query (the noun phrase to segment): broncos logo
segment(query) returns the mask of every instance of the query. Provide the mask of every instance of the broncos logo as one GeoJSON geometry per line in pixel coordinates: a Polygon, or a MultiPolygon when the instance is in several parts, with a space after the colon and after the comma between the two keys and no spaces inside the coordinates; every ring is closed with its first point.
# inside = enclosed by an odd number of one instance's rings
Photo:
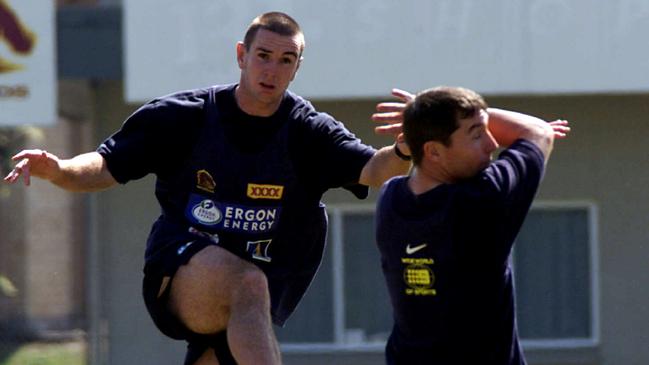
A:
{"type": "MultiPolygon", "coordinates": [[[[0,41],[6,42],[11,50],[18,55],[27,55],[32,51],[36,42],[36,35],[24,25],[7,3],[6,0],[0,0],[0,41]]],[[[23,69],[22,65],[13,63],[0,56],[0,73],[6,73],[16,71],[23,69]]]]}

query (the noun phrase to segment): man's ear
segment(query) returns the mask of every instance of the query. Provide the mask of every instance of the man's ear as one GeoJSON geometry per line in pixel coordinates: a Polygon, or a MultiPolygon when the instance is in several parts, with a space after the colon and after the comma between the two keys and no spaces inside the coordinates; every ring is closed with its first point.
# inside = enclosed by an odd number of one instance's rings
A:
{"type": "Polygon", "coordinates": [[[443,151],[443,145],[436,141],[429,141],[424,143],[423,148],[423,154],[425,159],[430,159],[431,161],[438,162],[442,155],[443,151]]]}
{"type": "Polygon", "coordinates": [[[236,52],[237,62],[240,69],[243,69],[244,65],[244,57],[246,53],[246,48],[243,42],[239,41],[236,45],[236,52]]]}

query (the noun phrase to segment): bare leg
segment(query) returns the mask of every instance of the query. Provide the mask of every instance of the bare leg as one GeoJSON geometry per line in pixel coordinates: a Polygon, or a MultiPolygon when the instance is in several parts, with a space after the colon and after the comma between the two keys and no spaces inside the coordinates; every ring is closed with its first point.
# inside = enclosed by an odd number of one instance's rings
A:
{"type": "Polygon", "coordinates": [[[258,272],[251,272],[243,276],[242,286],[249,289],[236,292],[233,297],[232,308],[228,325],[228,343],[233,356],[240,364],[261,364],[251,349],[255,346],[255,351],[269,355],[268,361],[262,364],[280,364],[280,351],[272,327],[270,315],[270,301],[268,287],[265,276],[260,281],[258,272]],[[263,298],[256,294],[251,295],[251,293],[267,293],[263,298]]]}
{"type": "Polygon", "coordinates": [[[265,275],[254,265],[217,246],[208,246],[192,257],[188,264],[180,267],[172,280],[169,305],[172,312],[192,331],[203,334],[213,334],[227,329],[230,349],[237,362],[242,365],[281,365],[279,349],[272,329],[270,315],[270,301],[267,281],[265,275]]]}

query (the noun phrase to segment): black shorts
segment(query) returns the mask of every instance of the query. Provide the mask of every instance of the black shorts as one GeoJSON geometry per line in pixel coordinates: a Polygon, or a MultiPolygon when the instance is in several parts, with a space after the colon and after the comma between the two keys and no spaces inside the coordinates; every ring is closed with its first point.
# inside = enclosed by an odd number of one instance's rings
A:
{"type": "Polygon", "coordinates": [[[211,335],[198,334],[188,329],[167,308],[172,278],[180,266],[187,264],[191,257],[207,246],[215,244],[208,240],[200,238],[189,242],[181,242],[165,247],[156,257],[155,261],[146,263],[144,271],[143,288],[143,295],[146,307],[155,325],[162,333],[171,338],[188,341],[188,349],[184,365],[191,365],[209,348],[213,348],[219,361],[220,365],[236,365],[227,344],[226,331],[211,335]],[[160,290],[164,280],[168,280],[166,286],[162,292],[160,290]]]}

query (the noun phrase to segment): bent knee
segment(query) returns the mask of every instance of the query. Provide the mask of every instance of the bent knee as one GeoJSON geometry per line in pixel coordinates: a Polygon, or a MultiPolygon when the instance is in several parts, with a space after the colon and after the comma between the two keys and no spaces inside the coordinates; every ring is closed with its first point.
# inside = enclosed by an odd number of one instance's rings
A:
{"type": "Polygon", "coordinates": [[[261,270],[256,268],[245,270],[238,275],[237,288],[234,293],[234,300],[239,301],[245,301],[249,300],[258,301],[265,303],[270,301],[268,281],[265,275],[261,270]]]}

